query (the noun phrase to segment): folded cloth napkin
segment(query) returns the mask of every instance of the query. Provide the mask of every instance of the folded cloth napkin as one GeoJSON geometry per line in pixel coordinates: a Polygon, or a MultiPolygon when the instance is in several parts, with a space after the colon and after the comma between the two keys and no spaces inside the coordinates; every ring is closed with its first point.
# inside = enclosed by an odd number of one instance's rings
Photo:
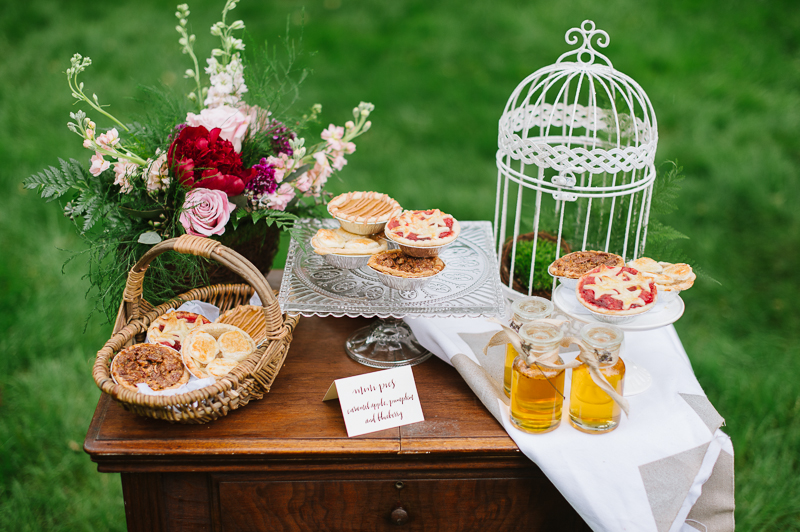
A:
{"type": "MultiPolygon", "coordinates": [[[[628,397],[631,418],[623,418],[615,431],[601,435],[588,435],[575,429],[568,423],[569,391],[571,372],[567,371],[562,423],[556,430],[545,434],[527,434],[510,424],[508,402],[501,390],[505,351],[503,347],[491,348],[487,357],[481,350],[500,327],[484,319],[432,318],[406,318],[421,345],[457,369],[487,408],[500,422],[524,454],[536,463],[593,530],[623,531],[632,530],[667,532],[705,530],[733,530],[733,450],[729,437],[719,430],[724,421],[708,400],[694,375],[691,365],[674,328],[669,326],[650,331],[626,333],[621,355],[624,361],[635,364],[649,371],[653,377],[652,385],[645,392],[628,397]],[[703,486],[713,475],[715,492],[703,493],[703,486]],[[703,503],[692,509],[702,496],[703,503]]],[[[578,353],[561,352],[565,361],[573,359],[578,353]]]]}

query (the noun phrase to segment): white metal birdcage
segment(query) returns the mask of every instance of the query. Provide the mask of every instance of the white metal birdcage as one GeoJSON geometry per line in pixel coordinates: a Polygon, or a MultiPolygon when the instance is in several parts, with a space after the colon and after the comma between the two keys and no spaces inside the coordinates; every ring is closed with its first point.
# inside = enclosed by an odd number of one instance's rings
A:
{"type": "Polygon", "coordinates": [[[607,47],[610,39],[606,32],[595,28],[594,22],[588,20],[566,32],[566,44],[580,46],[561,55],[554,64],[540,69],[523,80],[512,93],[499,121],[497,162],[498,176],[494,226],[498,255],[503,261],[503,248],[510,257],[507,285],[511,288],[520,232],[532,232],[533,249],[528,293],[533,293],[533,274],[540,231],[555,232],[556,256],[563,254],[562,237],[575,250],[594,249],[616,253],[628,260],[641,256],[644,251],[653,186],[656,175],[654,161],[658,139],[656,118],[649,97],[632,78],[614,69],[610,60],[592,46],[607,47]]]}

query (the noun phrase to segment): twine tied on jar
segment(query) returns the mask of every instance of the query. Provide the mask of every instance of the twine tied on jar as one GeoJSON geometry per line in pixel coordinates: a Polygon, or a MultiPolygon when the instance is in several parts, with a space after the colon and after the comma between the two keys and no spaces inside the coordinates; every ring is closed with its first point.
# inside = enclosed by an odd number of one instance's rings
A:
{"type": "MultiPolygon", "coordinates": [[[[601,364],[615,365],[619,356],[619,347],[610,350],[596,349],[587,345],[577,337],[565,337],[559,345],[566,348],[573,344],[579,347],[578,359],[562,364],[557,364],[560,349],[556,348],[549,352],[534,354],[517,332],[496,319],[489,319],[503,328],[492,337],[484,348],[484,355],[488,355],[489,347],[511,344],[517,353],[525,357],[526,363],[530,366],[536,364],[542,367],[556,370],[576,368],[582,364],[586,365],[593,382],[614,400],[628,417],[629,415],[629,402],[617,392],[602,373],[600,368],[601,364]]],[[[537,320],[538,322],[548,323],[559,326],[567,320],[537,320]]]]}

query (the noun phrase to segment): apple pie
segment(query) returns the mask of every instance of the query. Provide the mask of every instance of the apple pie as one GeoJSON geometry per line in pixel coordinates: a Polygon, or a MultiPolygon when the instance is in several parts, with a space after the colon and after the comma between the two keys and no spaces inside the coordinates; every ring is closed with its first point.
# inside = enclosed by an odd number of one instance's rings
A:
{"type": "Polygon", "coordinates": [[[580,279],[576,288],[576,298],[589,310],[602,314],[617,316],[625,316],[638,314],[647,311],[655,305],[657,294],[657,289],[655,283],[634,269],[626,266],[616,266],[610,267],[601,265],[583,275],[580,279]]]}
{"type": "Polygon", "coordinates": [[[317,254],[322,255],[334,254],[341,255],[371,255],[383,251],[387,249],[387,244],[385,240],[377,237],[364,236],[351,233],[340,228],[336,229],[320,228],[311,240],[311,244],[317,254]]]}
{"type": "Polygon", "coordinates": [[[189,381],[189,373],[181,359],[181,355],[173,349],[159,344],[144,343],[133,345],[124,349],[114,357],[111,367],[111,373],[113,378],[117,383],[125,388],[138,392],[137,384],[146,383],[154,391],[160,391],[178,388],[189,381]]]}
{"type": "Polygon", "coordinates": [[[328,212],[339,221],[343,229],[361,235],[370,235],[382,231],[387,221],[395,215],[401,213],[402,209],[397,201],[385,194],[374,192],[348,192],[335,197],[328,203],[328,212]]]}
{"type": "Polygon", "coordinates": [[[412,247],[436,247],[445,245],[456,239],[461,231],[458,221],[451,215],[444,213],[438,209],[420,210],[405,211],[393,217],[388,221],[385,231],[387,237],[400,244],[412,247]]]}
{"type": "Polygon", "coordinates": [[[690,265],[683,263],[677,263],[659,262],[647,257],[641,257],[628,263],[629,266],[640,271],[644,276],[649,278],[655,282],[659,292],[669,293],[674,292],[676,293],[691,288],[696,279],[696,275],[693,271],[690,265]]]}
{"type": "Polygon", "coordinates": [[[213,323],[199,327],[187,335],[184,341],[184,348],[182,352],[183,360],[191,373],[198,378],[205,378],[212,376],[218,379],[226,374],[248,356],[256,351],[256,344],[249,334],[243,330],[233,325],[220,323],[213,323]]]}

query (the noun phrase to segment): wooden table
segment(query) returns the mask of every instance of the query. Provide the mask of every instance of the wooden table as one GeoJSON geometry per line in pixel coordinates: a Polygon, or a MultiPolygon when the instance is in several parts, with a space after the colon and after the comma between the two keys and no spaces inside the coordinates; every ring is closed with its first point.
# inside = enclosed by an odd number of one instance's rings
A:
{"type": "Polygon", "coordinates": [[[434,357],[413,369],[426,421],[348,439],[338,401],[321,402],[332,380],[373,371],[349,359],[344,351],[344,341],[354,330],[370,323],[367,319],[331,318],[302,318],[297,328],[287,360],[268,395],[207,425],[176,425],[132,415],[104,394],[99,401],[84,444],[100,472],[121,472],[128,531],[147,531],[366,530],[590,530],[537,466],[527,459],[452,368],[434,357]]]}

